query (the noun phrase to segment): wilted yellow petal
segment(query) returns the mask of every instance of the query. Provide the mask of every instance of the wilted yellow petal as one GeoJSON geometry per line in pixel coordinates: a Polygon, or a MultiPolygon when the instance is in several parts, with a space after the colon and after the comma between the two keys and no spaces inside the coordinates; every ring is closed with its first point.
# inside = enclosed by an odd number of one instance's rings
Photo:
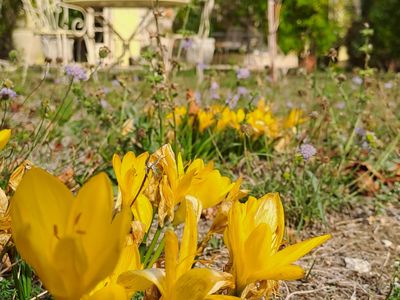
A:
{"type": "Polygon", "coordinates": [[[26,160],[16,168],[11,175],[8,184],[9,186],[14,192],[21,181],[26,171],[30,169],[34,166],[32,162],[28,160],[26,160]]]}
{"type": "Polygon", "coordinates": [[[5,216],[6,213],[8,208],[8,198],[2,188],[0,188],[0,218],[5,216]]]}
{"type": "Polygon", "coordinates": [[[126,136],[127,135],[131,132],[133,131],[134,127],[134,123],[133,119],[127,119],[124,123],[122,127],[122,128],[121,132],[122,136],[126,136]]]}

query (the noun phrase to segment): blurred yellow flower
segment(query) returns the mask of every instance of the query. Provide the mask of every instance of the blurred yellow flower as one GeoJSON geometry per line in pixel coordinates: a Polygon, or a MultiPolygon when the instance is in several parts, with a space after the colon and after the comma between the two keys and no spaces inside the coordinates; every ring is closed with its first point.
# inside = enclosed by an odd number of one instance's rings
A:
{"type": "Polygon", "coordinates": [[[5,147],[9,140],[11,136],[11,129],[2,129],[4,130],[0,130],[0,150],[1,150],[5,147]]]}
{"type": "Polygon", "coordinates": [[[103,173],[93,177],[82,187],[76,197],[57,178],[38,168],[32,168],[25,175],[11,200],[10,213],[13,239],[17,249],[21,256],[35,271],[45,286],[55,299],[72,300],[79,299],[89,292],[115,269],[129,229],[130,217],[129,213],[124,209],[113,218],[114,206],[112,186],[107,176],[103,173]]]}
{"type": "Polygon", "coordinates": [[[284,123],[284,127],[287,128],[292,128],[297,126],[305,122],[306,119],[305,118],[303,115],[303,111],[300,109],[292,109],[289,114],[289,116],[285,119],[284,123]]]}
{"type": "MultiPolygon", "coordinates": [[[[237,295],[239,295],[245,290],[246,286],[259,280],[268,280],[268,281],[301,279],[304,275],[304,271],[301,267],[292,264],[297,260],[332,237],[329,235],[325,235],[307,240],[287,247],[283,250],[279,250],[282,243],[284,231],[284,212],[278,193],[272,193],[264,196],[258,200],[251,196],[246,203],[235,202],[232,207],[228,217],[228,226],[224,234],[224,239],[230,253],[232,266],[230,271],[235,278],[237,295]]],[[[273,287],[273,282],[268,285],[273,287]]]]}
{"type": "Polygon", "coordinates": [[[136,155],[132,152],[127,152],[121,161],[120,157],[115,153],[113,157],[113,167],[117,179],[123,206],[132,206],[132,211],[134,215],[135,219],[146,225],[146,232],[151,225],[153,214],[153,210],[151,202],[143,193],[148,183],[148,177],[146,164],[150,154],[146,152],[136,157],[136,155]]]}
{"type": "Polygon", "coordinates": [[[187,108],[184,106],[178,106],[174,108],[174,112],[172,113],[171,111],[166,117],[169,121],[172,126],[174,121],[174,115],[175,117],[175,122],[176,126],[179,126],[182,122],[183,118],[187,113],[187,108]]]}
{"type": "Polygon", "coordinates": [[[200,268],[196,268],[192,269],[196,253],[197,245],[197,218],[193,204],[190,200],[186,200],[187,204],[185,226],[181,242],[179,247],[177,235],[170,229],[166,231],[165,238],[166,242],[165,251],[165,271],[161,269],[151,269],[131,271],[126,272],[119,276],[118,283],[131,292],[142,291],[147,289],[153,285],[156,285],[164,300],[184,300],[188,299],[195,300],[204,300],[206,296],[215,292],[225,286],[231,286],[231,278],[230,274],[218,272],[210,269],[200,268]]]}
{"type": "Polygon", "coordinates": [[[205,132],[203,131],[208,128],[215,122],[213,113],[209,111],[200,110],[197,116],[199,124],[199,132],[201,133],[205,132]]]}
{"type": "Polygon", "coordinates": [[[265,103],[263,99],[258,102],[257,108],[247,114],[246,122],[252,127],[254,136],[256,138],[264,134],[268,136],[273,138],[279,135],[278,123],[269,108],[265,103]]]}

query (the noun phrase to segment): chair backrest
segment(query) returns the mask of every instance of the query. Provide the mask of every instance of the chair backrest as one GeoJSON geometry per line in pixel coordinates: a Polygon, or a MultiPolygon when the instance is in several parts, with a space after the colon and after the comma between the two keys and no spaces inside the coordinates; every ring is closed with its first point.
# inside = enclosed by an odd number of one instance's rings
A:
{"type": "Polygon", "coordinates": [[[82,8],[77,7],[63,3],[58,0],[22,0],[25,12],[32,26],[35,33],[43,35],[66,35],[79,37],[84,35],[86,32],[86,25],[85,21],[86,13],[82,8]]]}

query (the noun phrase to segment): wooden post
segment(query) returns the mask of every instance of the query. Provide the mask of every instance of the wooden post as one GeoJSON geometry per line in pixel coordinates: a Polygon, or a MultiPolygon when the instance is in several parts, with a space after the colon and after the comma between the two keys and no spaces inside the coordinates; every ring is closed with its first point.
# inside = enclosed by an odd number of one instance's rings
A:
{"type": "Polygon", "coordinates": [[[268,9],[267,13],[268,23],[268,45],[270,60],[271,81],[276,83],[277,77],[276,67],[275,63],[277,54],[277,30],[278,26],[277,22],[278,22],[276,14],[276,1],[274,0],[268,0],[268,9]]]}

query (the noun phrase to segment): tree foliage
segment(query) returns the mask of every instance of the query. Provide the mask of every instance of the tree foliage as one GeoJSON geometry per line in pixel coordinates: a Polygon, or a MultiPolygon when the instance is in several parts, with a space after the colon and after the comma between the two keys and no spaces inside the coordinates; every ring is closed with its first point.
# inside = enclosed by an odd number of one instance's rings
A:
{"type": "Polygon", "coordinates": [[[339,29],[337,23],[329,18],[329,0],[284,0],[282,4],[281,15],[281,19],[278,36],[279,40],[279,45],[284,52],[288,52],[294,50],[300,53],[308,48],[311,53],[319,55],[326,54],[330,47],[334,46],[337,39],[339,29]]]}

